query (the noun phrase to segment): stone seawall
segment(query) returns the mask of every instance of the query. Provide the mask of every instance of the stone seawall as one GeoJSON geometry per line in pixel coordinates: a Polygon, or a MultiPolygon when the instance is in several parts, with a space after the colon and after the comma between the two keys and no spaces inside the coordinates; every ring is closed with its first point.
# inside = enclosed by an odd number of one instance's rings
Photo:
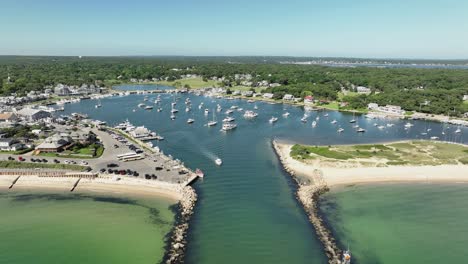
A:
{"type": "Polygon", "coordinates": [[[342,252],[337,245],[331,231],[329,231],[319,213],[318,202],[320,195],[328,191],[329,189],[321,176],[321,172],[318,170],[314,171],[314,181],[310,184],[301,184],[295,176],[294,170],[288,166],[287,162],[275,140],[273,140],[272,144],[275,151],[286,172],[293,178],[297,185],[296,198],[299,200],[308,216],[309,220],[313,225],[317,235],[323,246],[328,259],[328,264],[337,264],[341,263],[340,258],[342,252]]]}
{"type": "Polygon", "coordinates": [[[170,235],[170,240],[162,263],[171,264],[182,263],[184,262],[185,252],[187,244],[187,234],[189,227],[189,223],[190,219],[193,214],[195,206],[197,199],[197,195],[194,189],[190,186],[186,186],[181,189],[181,197],[180,201],[178,205],[178,211],[176,217],[176,223],[170,235]]]}

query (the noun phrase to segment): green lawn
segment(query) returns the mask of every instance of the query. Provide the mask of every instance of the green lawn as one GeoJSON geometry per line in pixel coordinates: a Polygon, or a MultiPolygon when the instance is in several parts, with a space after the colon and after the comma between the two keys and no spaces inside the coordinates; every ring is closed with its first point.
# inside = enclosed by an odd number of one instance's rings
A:
{"type": "Polygon", "coordinates": [[[87,159],[98,158],[103,155],[104,150],[104,146],[99,146],[95,151],[94,147],[88,146],[75,150],[69,150],[59,153],[41,153],[37,156],[58,157],[66,158],[87,159]]]}
{"type": "Polygon", "coordinates": [[[331,102],[327,104],[319,105],[321,107],[332,110],[338,110],[340,109],[339,104],[338,102],[334,101],[332,102],[331,102]]]}
{"type": "Polygon", "coordinates": [[[220,87],[219,83],[217,81],[209,80],[206,83],[200,76],[199,78],[195,78],[183,79],[172,81],[159,81],[155,83],[159,84],[173,86],[178,88],[182,88],[186,85],[189,85],[191,89],[196,89],[210,87],[220,87]]]}
{"type": "Polygon", "coordinates": [[[39,168],[58,169],[75,170],[82,171],[85,167],[77,165],[60,164],[50,163],[31,163],[27,162],[11,161],[0,161],[0,166],[1,168],[22,169],[32,169],[39,168]]]}
{"type": "Polygon", "coordinates": [[[316,147],[312,146],[294,145],[291,150],[290,155],[297,160],[306,159],[341,160],[358,161],[361,159],[376,159],[375,164],[382,162],[387,165],[429,165],[456,164],[460,163],[464,164],[468,164],[468,148],[464,146],[439,142],[427,141],[411,141],[386,144],[349,145],[327,147],[325,146],[316,147]]]}

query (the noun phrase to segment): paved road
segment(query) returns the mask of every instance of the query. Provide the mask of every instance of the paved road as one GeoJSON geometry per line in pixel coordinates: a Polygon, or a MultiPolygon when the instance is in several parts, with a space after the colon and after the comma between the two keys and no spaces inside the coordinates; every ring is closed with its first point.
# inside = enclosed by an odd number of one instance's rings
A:
{"type": "Polygon", "coordinates": [[[144,152],[145,158],[140,160],[125,162],[119,161],[116,156],[120,154],[131,152],[129,147],[115,139],[108,132],[95,129],[92,130],[103,143],[105,149],[102,156],[100,158],[92,159],[79,159],[41,156],[32,156],[25,154],[21,155],[5,154],[0,154],[0,160],[6,160],[10,157],[14,157],[16,161],[20,155],[27,160],[24,162],[30,162],[31,159],[47,159],[49,164],[53,163],[54,159],[58,160],[63,164],[66,160],[75,162],[79,165],[81,161],[86,161],[95,173],[102,169],[108,169],[107,165],[111,163],[119,164],[118,169],[137,171],[139,173],[139,177],[145,177],[145,174],[155,174],[159,180],[176,183],[183,182],[188,179],[188,174],[179,174],[180,168],[176,162],[172,160],[168,160],[167,157],[157,154],[150,153],[147,151],[144,152]],[[162,167],[163,170],[156,171],[155,167],[162,167]]]}

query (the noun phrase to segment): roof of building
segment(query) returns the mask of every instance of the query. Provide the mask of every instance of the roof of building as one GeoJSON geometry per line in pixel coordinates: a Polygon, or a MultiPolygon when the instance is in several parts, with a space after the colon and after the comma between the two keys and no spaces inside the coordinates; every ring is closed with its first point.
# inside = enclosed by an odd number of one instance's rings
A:
{"type": "Polygon", "coordinates": [[[0,113],[0,119],[5,120],[7,120],[13,117],[13,118],[15,117],[14,113],[8,112],[10,113],[4,112],[6,113],[0,113]]]}
{"type": "Polygon", "coordinates": [[[49,113],[43,110],[30,108],[24,108],[20,110],[17,113],[24,116],[31,116],[35,114],[40,112],[44,112],[49,113]]]}

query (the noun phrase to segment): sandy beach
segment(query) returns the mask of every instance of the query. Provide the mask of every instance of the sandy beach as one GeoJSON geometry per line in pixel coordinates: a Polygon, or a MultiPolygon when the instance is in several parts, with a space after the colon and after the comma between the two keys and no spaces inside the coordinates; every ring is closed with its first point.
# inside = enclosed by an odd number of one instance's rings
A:
{"type": "MultiPolygon", "coordinates": [[[[105,194],[111,194],[116,195],[121,194],[141,196],[154,196],[168,199],[178,201],[182,198],[182,190],[181,185],[162,182],[122,178],[118,181],[111,178],[102,177],[104,178],[88,179],[82,179],[78,185],[74,192],[91,192],[105,194]]],[[[19,179],[11,190],[11,191],[20,190],[34,190],[39,189],[63,192],[69,192],[77,180],[76,178],[57,178],[49,177],[27,176],[22,176],[19,179]]],[[[8,190],[8,188],[17,176],[0,176],[0,190],[8,190]]]]}
{"type": "Polygon", "coordinates": [[[377,167],[367,167],[345,168],[317,166],[304,163],[294,159],[290,156],[290,152],[293,145],[275,142],[278,154],[281,158],[284,166],[296,174],[312,178],[312,175],[318,171],[321,171],[324,182],[329,186],[363,183],[394,182],[468,182],[468,165],[448,165],[426,166],[399,166],[377,167]]]}

